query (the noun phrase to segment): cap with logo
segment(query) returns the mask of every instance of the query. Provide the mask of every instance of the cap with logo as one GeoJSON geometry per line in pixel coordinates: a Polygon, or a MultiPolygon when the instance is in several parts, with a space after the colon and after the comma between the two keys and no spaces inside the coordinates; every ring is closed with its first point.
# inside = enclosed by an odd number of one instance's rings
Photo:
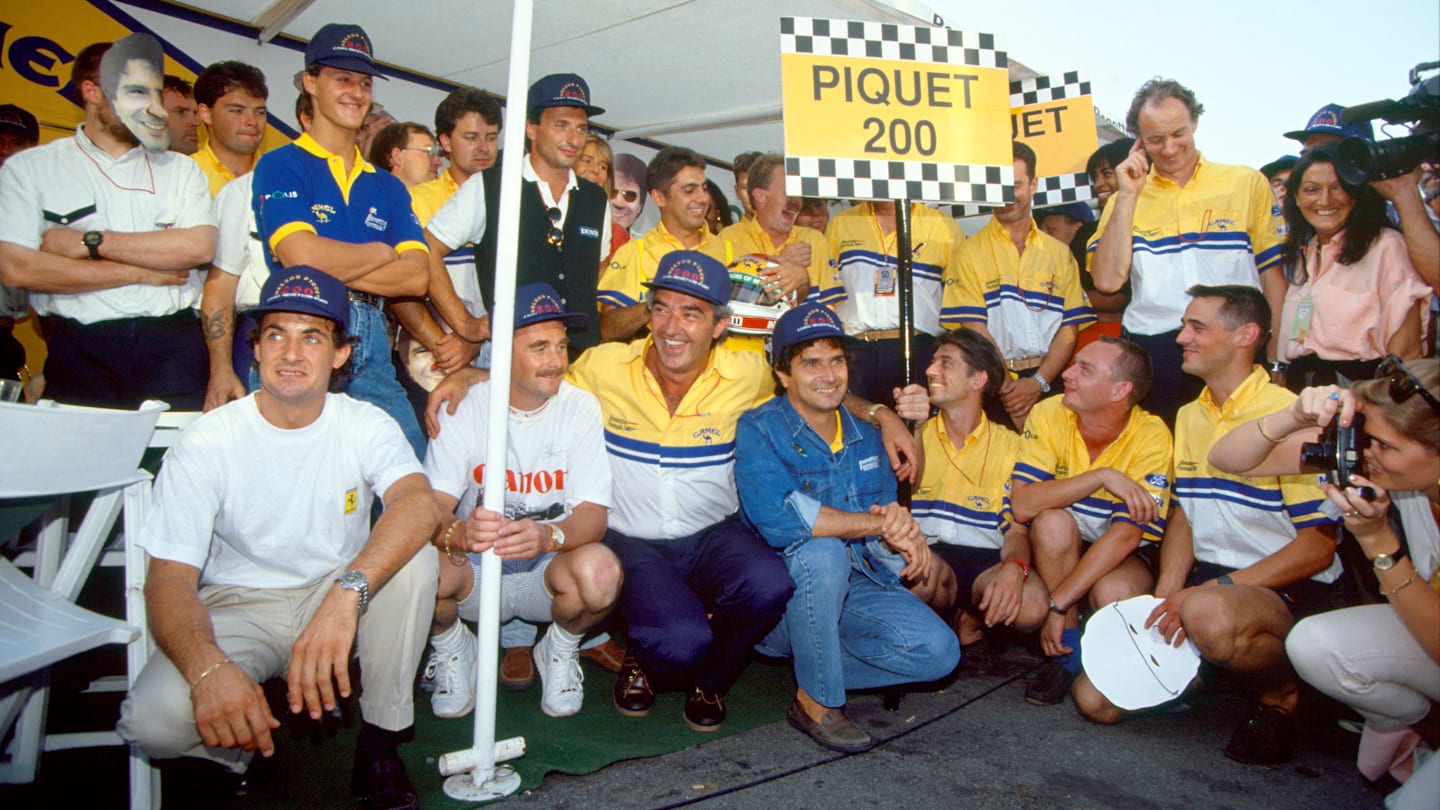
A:
{"type": "Polygon", "coordinates": [[[336,322],[348,332],[350,327],[350,304],[346,286],[337,279],[313,267],[297,265],[271,273],[261,290],[261,303],[249,311],[257,317],[268,312],[291,312],[324,317],[336,322]]]}
{"type": "Polygon", "coordinates": [[[1292,169],[1300,159],[1296,156],[1292,155],[1285,155],[1266,164],[1260,168],[1260,172],[1268,179],[1273,179],[1278,173],[1292,169]]]}
{"type": "Polygon", "coordinates": [[[1094,214],[1089,205],[1083,202],[1073,202],[1057,206],[1041,208],[1034,211],[1034,217],[1037,222],[1043,221],[1045,217],[1052,215],[1064,215],[1082,223],[1092,223],[1096,221],[1094,214]]]}
{"type": "Polygon", "coordinates": [[[838,317],[828,306],[813,301],[801,304],[783,313],[776,321],[772,338],[772,357],[779,358],[785,350],[794,345],[819,338],[827,337],[845,340],[847,336],[838,317]]]}
{"type": "Polygon", "coordinates": [[[696,297],[718,306],[728,305],[731,283],[728,270],[719,260],[697,251],[680,250],[667,253],[660,259],[653,279],[643,285],[649,288],[675,291],[696,297]]]}
{"type": "Polygon", "coordinates": [[[37,120],[33,114],[18,106],[11,104],[0,105],[0,132],[15,134],[28,142],[37,142],[39,138],[39,133],[37,120]]]}
{"type": "Polygon", "coordinates": [[[320,28],[307,45],[305,51],[305,64],[307,69],[318,64],[344,70],[361,73],[385,79],[374,63],[372,43],[365,31],[359,25],[331,23],[320,28]]]}
{"type": "Polygon", "coordinates": [[[550,285],[542,282],[534,282],[518,288],[515,293],[515,311],[513,327],[517,330],[535,324],[555,320],[562,321],[566,326],[586,323],[589,319],[585,314],[566,311],[562,305],[559,296],[550,285]]]}
{"type": "Polygon", "coordinates": [[[1334,103],[1326,105],[1318,110],[1309,118],[1304,129],[1285,133],[1284,137],[1302,142],[1314,135],[1335,135],[1343,138],[1358,137],[1374,140],[1373,129],[1369,121],[1344,124],[1341,117],[1345,107],[1334,103]]]}
{"type": "Polygon", "coordinates": [[[547,75],[533,83],[529,89],[527,101],[527,114],[550,107],[573,107],[585,109],[587,116],[597,116],[604,113],[604,109],[591,104],[589,87],[585,80],[577,74],[569,73],[547,75]]]}

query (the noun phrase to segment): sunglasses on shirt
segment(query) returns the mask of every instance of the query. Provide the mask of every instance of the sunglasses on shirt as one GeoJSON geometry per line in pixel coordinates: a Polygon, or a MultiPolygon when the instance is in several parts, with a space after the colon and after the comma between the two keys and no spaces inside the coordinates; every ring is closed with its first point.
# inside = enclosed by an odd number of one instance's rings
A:
{"type": "Polygon", "coordinates": [[[552,206],[547,211],[551,226],[546,238],[547,243],[557,248],[563,247],[564,234],[561,225],[563,222],[563,212],[557,207],[552,206]]]}
{"type": "Polygon", "coordinates": [[[1388,378],[1388,388],[1391,399],[1398,405],[1418,393],[1436,413],[1440,413],[1440,400],[1430,393],[1416,377],[1404,368],[1402,359],[1393,354],[1388,354],[1377,368],[1376,379],[1388,378]]]}

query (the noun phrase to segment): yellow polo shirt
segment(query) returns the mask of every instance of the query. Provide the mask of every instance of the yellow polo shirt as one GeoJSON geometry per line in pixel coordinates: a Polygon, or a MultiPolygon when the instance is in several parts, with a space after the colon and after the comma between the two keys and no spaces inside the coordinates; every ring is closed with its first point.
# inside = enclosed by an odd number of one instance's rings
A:
{"type": "MultiPolygon", "coordinates": [[[[648,232],[627,242],[616,251],[609,264],[600,274],[597,289],[599,309],[621,308],[640,303],[645,291],[643,284],[653,279],[659,259],[671,251],[688,249],[659,222],[648,232]]],[[[712,256],[727,265],[737,256],[727,241],[722,240],[702,226],[700,244],[694,249],[712,256]]]]}
{"type": "Polygon", "coordinates": [[[191,157],[198,165],[207,180],[212,199],[217,196],[221,188],[237,177],[219,159],[215,154],[208,140],[191,157]]]}
{"type": "MultiPolygon", "coordinates": [[[[1158,542],[1163,535],[1170,494],[1169,480],[1172,458],[1172,436],[1161,419],[1135,406],[1131,410],[1126,428],[1091,462],[1086,445],[1078,430],[1077,414],[1064,405],[1060,396],[1038,402],[1027,417],[1022,440],[1022,451],[1014,470],[1014,480],[1031,483],[1074,477],[1092,469],[1108,467],[1116,469],[1146,489],[1159,507],[1156,521],[1141,526],[1143,541],[1158,542]]],[[[1067,507],[1079,526],[1082,538],[1093,543],[1116,521],[1135,524],[1124,503],[1104,488],[1097,488],[1093,493],[1067,507]]]]}
{"type": "Polygon", "coordinates": [[[609,342],[588,349],[568,368],[567,380],[595,395],[600,401],[613,484],[609,526],[625,535],[650,540],[670,540],[693,534],[735,513],[739,506],[733,473],[736,424],[740,415],[772,398],[773,386],[767,361],[759,354],[714,347],[705,367],[671,416],[657,380],[645,365],[645,355],[653,341],[648,337],[627,343],[609,342]]]}
{"type": "Polygon", "coordinates": [[[423,228],[440,208],[453,197],[459,186],[447,168],[435,179],[411,188],[412,207],[423,228]]]}
{"type": "MultiPolygon", "coordinates": [[[[1290,406],[1297,397],[1285,388],[1270,383],[1268,374],[1257,364],[1244,382],[1218,407],[1207,386],[1198,399],[1181,407],[1176,420],[1174,464],[1174,494],[1191,524],[1195,559],[1241,570],[1282,549],[1297,537],[1297,528],[1335,525],[1320,509],[1326,499],[1313,474],[1278,476],[1237,476],[1211,467],[1207,458],[1213,445],[1237,426],[1290,406]]],[[[1338,555],[1327,568],[1310,578],[1325,583],[1335,582],[1342,570],[1338,555]]]]}
{"type": "MultiPolygon", "coordinates": [[[[752,219],[742,219],[739,223],[726,227],[715,238],[728,244],[728,250],[736,257],[754,254],[777,256],[786,247],[799,241],[811,245],[811,262],[807,269],[811,286],[804,296],[804,300],[815,300],[820,294],[821,285],[831,283],[833,268],[830,259],[829,244],[822,233],[816,230],[799,226],[793,228],[783,243],[776,245],[762,228],[752,219]]],[[[727,339],[725,347],[736,350],[746,350],[765,353],[765,340],[763,336],[732,333],[727,339]]]]}
{"type": "Polygon", "coordinates": [[[947,433],[943,418],[938,415],[928,420],[922,430],[925,465],[919,485],[913,492],[911,511],[925,536],[942,543],[986,549],[1001,549],[1013,519],[1010,500],[1010,479],[1021,450],[1021,437],[1009,429],[991,422],[982,413],[980,422],[957,450],[947,433]]]}
{"type": "MultiPolygon", "coordinates": [[[[883,233],[873,213],[873,204],[866,202],[840,213],[830,220],[826,233],[835,261],[834,279],[822,290],[821,301],[835,310],[848,334],[855,335],[870,331],[896,329],[898,324],[897,232],[883,233]]],[[[914,203],[911,210],[911,239],[915,329],[931,334],[939,334],[942,283],[956,260],[956,251],[965,238],[958,224],[948,216],[923,204],[914,203]]]]}

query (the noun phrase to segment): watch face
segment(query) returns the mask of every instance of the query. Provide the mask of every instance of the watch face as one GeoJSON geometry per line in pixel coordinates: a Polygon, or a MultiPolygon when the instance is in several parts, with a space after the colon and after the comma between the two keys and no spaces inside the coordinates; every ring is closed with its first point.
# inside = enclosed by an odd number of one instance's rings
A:
{"type": "Polygon", "coordinates": [[[1382,554],[1374,558],[1373,563],[1374,568],[1381,571],[1388,570],[1394,566],[1395,562],[1391,556],[1382,554]]]}

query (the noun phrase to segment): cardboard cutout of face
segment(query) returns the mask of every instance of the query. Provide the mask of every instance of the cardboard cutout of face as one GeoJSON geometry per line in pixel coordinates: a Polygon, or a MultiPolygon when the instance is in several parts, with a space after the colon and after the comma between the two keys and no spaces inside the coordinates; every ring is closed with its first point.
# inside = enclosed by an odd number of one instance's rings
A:
{"type": "Polygon", "coordinates": [[[163,49],[156,37],[143,33],[135,33],[116,41],[102,58],[99,73],[101,88],[110,102],[116,119],[147,150],[162,152],[169,147],[169,133],[166,123],[167,113],[163,103],[163,49]]]}

